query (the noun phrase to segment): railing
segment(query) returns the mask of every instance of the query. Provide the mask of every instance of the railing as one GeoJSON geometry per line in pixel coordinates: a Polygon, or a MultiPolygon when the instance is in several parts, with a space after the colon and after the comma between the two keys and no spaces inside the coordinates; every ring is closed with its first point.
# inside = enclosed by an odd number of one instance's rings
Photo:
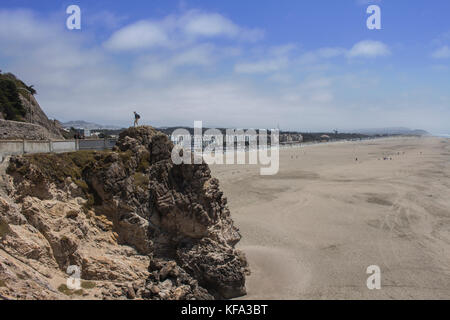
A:
{"type": "Polygon", "coordinates": [[[108,150],[112,149],[115,145],[116,144],[116,140],[112,139],[107,139],[103,140],[77,140],[78,142],[78,150],[108,150]]]}
{"type": "Polygon", "coordinates": [[[49,153],[53,152],[58,153],[69,152],[73,152],[81,150],[109,150],[113,148],[116,143],[116,140],[110,139],[105,139],[103,140],[60,140],[38,141],[16,140],[0,140],[0,161],[2,161],[4,157],[14,155],[37,153],[49,153]]]}

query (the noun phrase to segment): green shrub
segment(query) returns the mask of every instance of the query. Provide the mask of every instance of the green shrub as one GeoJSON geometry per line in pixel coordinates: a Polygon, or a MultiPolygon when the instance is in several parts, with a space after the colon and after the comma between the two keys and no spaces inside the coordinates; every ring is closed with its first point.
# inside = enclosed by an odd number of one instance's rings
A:
{"type": "Polygon", "coordinates": [[[128,151],[122,152],[120,153],[120,157],[123,163],[124,163],[128,162],[131,158],[133,154],[131,150],[126,150],[128,151]]]}
{"type": "Polygon", "coordinates": [[[150,159],[150,154],[149,152],[145,152],[144,154],[143,152],[142,158],[139,163],[137,169],[138,172],[142,172],[142,173],[146,172],[146,171],[150,166],[149,157],[150,159]]]}
{"type": "Polygon", "coordinates": [[[58,287],[58,291],[68,296],[71,296],[75,294],[80,296],[84,294],[84,292],[82,289],[76,290],[69,289],[66,284],[62,284],[58,287]]]}
{"type": "Polygon", "coordinates": [[[3,113],[5,120],[24,121],[26,114],[26,110],[21,101],[19,95],[19,91],[16,83],[12,80],[5,78],[4,75],[0,75],[0,112],[3,113]]]}
{"type": "Polygon", "coordinates": [[[0,220],[0,239],[4,237],[10,233],[11,231],[11,230],[8,224],[0,220]]]}
{"type": "Polygon", "coordinates": [[[82,281],[81,283],[81,287],[84,289],[92,289],[96,287],[96,284],[94,282],[90,281],[82,281]]]}
{"type": "Polygon", "coordinates": [[[134,181],[134,183],[137,187],[146,188],[150,182],[148,176],[142,173],[138,172],[137,172],[133,175],[134,181]]]}

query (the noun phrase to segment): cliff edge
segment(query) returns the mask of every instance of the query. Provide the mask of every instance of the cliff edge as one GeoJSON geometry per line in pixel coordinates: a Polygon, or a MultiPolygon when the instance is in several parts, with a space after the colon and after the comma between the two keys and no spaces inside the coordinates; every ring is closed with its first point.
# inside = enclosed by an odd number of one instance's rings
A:
{"type": "Polygon", "coordinates": [[[245,275],[249,272],[244,254],[234,247],[241,237],[231,218],[226,199],[220,190],[218,179],[212,178],[208,165],[174,165],[171,160],[172,144],[166,135],[150,127],[129,128],[122,133],[114,150],[105,152],[83,151],[74,153],[29,155],[12,157],[0,181],[0,296],[13,299],[213,299],[231,298],[245,295],[245,275]],[[75,266],[80,270],[81,288],[74,290],[66,285],[68,266],[75,266]]]}

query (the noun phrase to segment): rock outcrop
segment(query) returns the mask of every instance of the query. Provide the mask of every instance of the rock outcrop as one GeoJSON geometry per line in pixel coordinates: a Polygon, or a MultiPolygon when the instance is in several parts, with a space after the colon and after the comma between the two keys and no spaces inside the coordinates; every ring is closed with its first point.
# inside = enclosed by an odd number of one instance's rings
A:
{"type": "Polygon", "coordinates": [[[166,135],[148,127],[129,128],[121,134],[114,151],[96,152],[85,151],[65,154],[49,154],[12,157],[0,183],[4,188],[0,190],[0,296],[9,298],[38,299],[94,298],[103,299],[198,299],[230,298],[245,295],[245,275],[249,272],[244,254],[234,247],[241,237],[231,218],[226,200],[216,179],[211,177],[208,165],[174,165],[171,160],[172,144],[166,135]],[[80,269],[81,289],[73,290],[66,286],[68,266],[76,266],[80,269]]]}
{"type": "Polygon", "coordinates": [[[20,99],[26,111],[25,120],[33,124],[38,125],[45,129],[51,139],[63,139],[61,132],[61,128],[56,121],[48,119],[47,115],[44,112],[37,101],[34,96],[20,92],[20,99]]]}

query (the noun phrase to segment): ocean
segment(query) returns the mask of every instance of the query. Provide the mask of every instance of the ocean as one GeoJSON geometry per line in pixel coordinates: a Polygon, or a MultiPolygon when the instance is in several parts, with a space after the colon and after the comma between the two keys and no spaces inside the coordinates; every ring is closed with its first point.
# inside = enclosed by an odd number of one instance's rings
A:
{"type": "Polygon", "coordinates": [[[450,134],[444,134],[440,133],[442,134],[433,134],[433,136],[446,138],[450,138],[450,134]]]}

